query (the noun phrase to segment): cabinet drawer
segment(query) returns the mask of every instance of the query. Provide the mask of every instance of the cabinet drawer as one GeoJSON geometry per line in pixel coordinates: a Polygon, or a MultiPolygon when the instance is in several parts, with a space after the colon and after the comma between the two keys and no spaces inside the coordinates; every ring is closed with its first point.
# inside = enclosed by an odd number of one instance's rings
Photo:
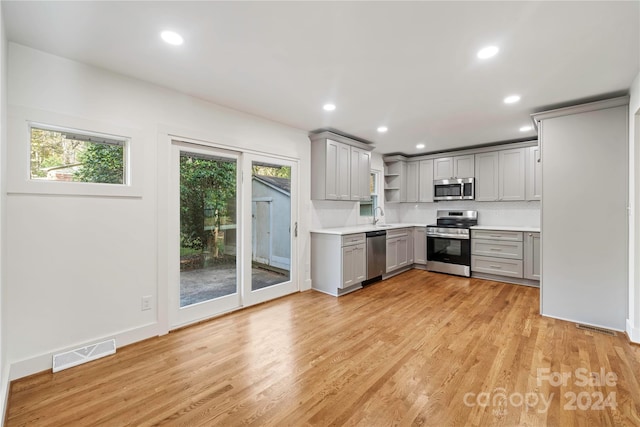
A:
{"type": "Polygon", "coordinates": [[[471,251],[472,255],[476,255],[514,259],[523,259],[523,242],[516,242],[495,240],[475,239],[471,239],[471,251]]]}
{"type": "Polygon", "coordinates": [[[387,230],[387,239],[390,239],[402,236],[407,236],[409,231],[410,230],[406,228],[403,228],[399,229],[393,229],[387,230]]]}
{"type": "Polygon", "coordinates": [[[471,238],[482,239],[498,240],[511,241],[516,241],[523,242],[523,233],[519,231],[513,231],[491,230],[475,230],[471,229],[471,238]]]}
{"type": "Polygon", "coordinates": [[[360,233],[356,234],[351,234],[342,236],[342,246],[346,246],[358,244],[367,242],[366,241],[366,234],[364,233],[360,233]]]}
{"type": "Polygon", "coordinates": [[[471,256],[471,268],[472,272],[478,272],[498,275],[519,278],[523,278],[523,264],[522,260],[511,260],[500,258],[477,256],[471,256]]]}

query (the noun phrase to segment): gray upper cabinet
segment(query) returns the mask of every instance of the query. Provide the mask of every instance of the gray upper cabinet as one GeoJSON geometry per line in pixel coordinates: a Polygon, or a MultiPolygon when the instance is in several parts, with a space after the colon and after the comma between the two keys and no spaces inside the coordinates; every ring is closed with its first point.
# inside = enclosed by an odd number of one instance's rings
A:
{"type": "Polygon", "coordinates": [[[519,148],[515,149],[503,150],[492,152],[475,154],[476,175],[475,190],[475,200],[480,201],[510,201],[525,200],[525,156],[527,148],[519,148]]]}
{"type": "Polygon", "coordinates": [[[351,200],[358,201],[367,201],[371,200],[371,194],[369,185],[370,179],[370,173],[371,153],[365,150],[360,149],[356,147],[350,147],[351,151],[350,156],[351,161],[350,182],[351,200]]]}
{"type": "Polygon", "coordinates": [[[475,176],[474,163],[474,154],[469,155],[457,156],[453,157],[454,171],[454,177],[459,178],[469,178],[475,176]]]}
{"type": "Polygon", "coordinates": [[[434,166],[434,160],[430,159],[431,160],[423,160],[419,162],[419,171],[418,175],[419,187],[419,202],[433,202],[433,194],[434,190],[433,186],[434,166]]]}
{"type": "Polygon", "coordinates": [[[542,183],[542,167],[541,163],[540,150],[539,146],[534,146],[526,148],[526,179],[525,186],[526,200],[541,200],[542,191],[541,187],[542,183]]]}
{"type": "Polygon", "coordinates": [[[496,201],[499,197],[499,169],[498,165],[499,161],[499,157],[498,152],[490,152],[486,153],[480,153],[475,155],[475,200],[480,201],[496,201]]]}
{"type": "Polygon", "coordinates": [[[418,202],[419,196],[419,189],[420,185],[419,180],[419,162],[407,162],[405,170],[406,176],[405,183],[406,181],[406,195],[403,201],[410,202],[418,202]]]}
{"type": "Polygon", "coordinates": [[[311,145],[311,163],[312,167],[311,176],[311,198],[315,200],[332,200],[361,201],[370,199],[369,187],[370,163],[372,146],[328,132],[310,135],[311,145]]]}
{"type": "Polygon", "coordinates": [[[525,200],[525,149],[519,147],[518,149],[504,150],[499,151],[499,200],[504,201],[512,201],[525,200]]]}
{"type": "Polygon", "coordinates": [[[434,159],[434,173],[433,178],[434,180],[456,178],[465,178],[474,177],[474,154],[466,155],[440,158],[434,159]]]}
{"type": "Polygon", "coordinates": [[[419,202],[426,203],[433,202],[434,193],[434,180],[457,178],[475,178],[475,201],[494,201],[539,200],[541,192],[541,163],[536,161],[529,166],[530,158],[540,159],[536,140],[518,143],[479,148],[455,152],[461,154],[442,157],[435,155],[427,155],[416,158],[410,158],[400,155],[384,157],[385,165],[385,201],[390,202],[419,202]],[[532,196],[529,196],[525,187],[530,185],[531,181],[532,196]]]}

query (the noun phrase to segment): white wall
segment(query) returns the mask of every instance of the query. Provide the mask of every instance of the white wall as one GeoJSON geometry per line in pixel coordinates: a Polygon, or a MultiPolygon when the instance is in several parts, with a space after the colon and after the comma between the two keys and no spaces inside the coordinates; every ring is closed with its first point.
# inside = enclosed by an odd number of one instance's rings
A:
{"type": "Polygon", "coordinates": [[[5,211],[6,201],[5,190],[6,140],[7,80],[6,59],[7,45],[2,8],[0,5],[0,416],[3,421],[6,408],[6,400],[8,397],[8,388],[9,382],[8,377],[9,365],[7,361],[6,352],[7,347],[5,344],[6,336],[5,331],[7,323],[4,317],[6,312],[4,308],[6,301],[4,297],[4,278],[5,274],[3,254],[6,253],[4,246],[5,244],[4,232],[5,228],[5,211]]]}
{"type": "MultiPolygon", "coordinates": [[[[137,136],[131,144],[143,144],[144,156],[131,166],[142,170],[142,197],[91,197],[8,194],[5,213],[8,225],[2,240],[12,250],[4,252],[5,277],[3,299],[9,303],[5,306],[7,360],[12,364],[11,377],[15,378],[50,368],[51,354],[115,335],[118,346],[166,332],[166,311],[161,302],[166,301],[168,286],[162,278],[157,259],[163,239],[158,236],[167,228],[165,212],[159,211],[158,199],[167,199],[167,189],[161,184],[166,174],[165,165],[157,163],[169,149],[169,134],[221,144],[230,148],[283,155],[299,159],[301,171],[309,171],[310,144],[306,132],[212,104],[167,89],[11,43],[8,52],[9,112],[15,109],[53,118],[67,116],[77,121],[132,129],[137,136]],[[142,295],[150,295],[161,305],[150,311],[140,311],[140,300],[142,295]]],[[[304,289],[310,278],[305,267],[309,264],[308,235],[311,213],[309,176],[301,172],[299,216],[300,229],[298,270],[301,274],[299,285],[304,289]]],[[[8,142],[9,162],[25,162],[11,148],[28,141],[12,140],[8,142]]]]}
{"type": "Polygon", "coordinates": [[[630,208],[629,225],[629,311],[629,319],[627,320],[626,331],[632,341],[640,343],[640,256],[640,210],[640,156],[640,72],[632,84],[630,91],[629,116],[629,204],[630,208]]]}

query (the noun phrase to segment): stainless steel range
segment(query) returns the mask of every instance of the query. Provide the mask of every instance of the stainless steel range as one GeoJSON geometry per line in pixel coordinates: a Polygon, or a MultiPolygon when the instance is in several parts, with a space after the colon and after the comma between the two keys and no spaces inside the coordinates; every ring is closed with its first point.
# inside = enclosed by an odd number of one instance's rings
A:
{"type": "Polygon", "coordinates": [[[471,260],[470,227],[478,224],[476,211],[437,210],[437,224],[427,226],[427,270],[469,277],[471,273],[471,260]]]}

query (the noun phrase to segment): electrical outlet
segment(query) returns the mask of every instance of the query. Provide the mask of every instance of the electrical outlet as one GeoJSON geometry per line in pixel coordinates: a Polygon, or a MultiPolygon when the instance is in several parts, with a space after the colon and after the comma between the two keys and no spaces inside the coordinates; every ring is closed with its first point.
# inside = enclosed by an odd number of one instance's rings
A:
{"type": "Polygon", "coordinates": [[[142,299],[141,310],[143,311],[150,310],[152,307],[151,308],[152,296],[150,295],[146,296],[143,296],[142,299]]]}

